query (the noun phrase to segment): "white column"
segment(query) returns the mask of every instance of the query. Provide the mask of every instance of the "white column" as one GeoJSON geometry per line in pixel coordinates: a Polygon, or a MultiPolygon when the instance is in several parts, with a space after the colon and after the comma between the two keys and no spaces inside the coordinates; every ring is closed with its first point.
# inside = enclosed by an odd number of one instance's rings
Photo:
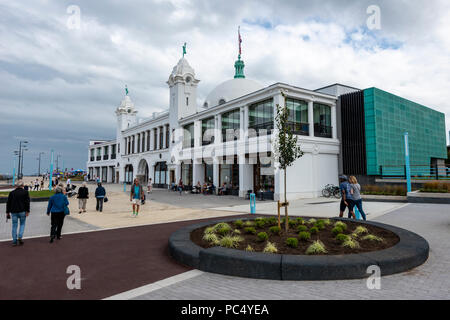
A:
{"type": "Polygon", "coordinates": [[[314,116],[313,105],[313,101],[308,101],[308,113],[309,131],[309,135],[310,137],[314,137],[314,116]]]}
{"type": "Polygon", "coordinates": [[[203,140],[201,129],[201,122],[202,121],[198,120],[194,122],[194,147],[200,147],[202,144],[202,138],[203,140]]]}
{"type": "Polygon", "coordinates": [[[250,164],[249,165],[244,153],[244,155],[240,155],[238,156],[239,166],[239,195],[240,197],[244,197],[247,193],[248,190],[253,190],[253,165],[250,164]]]}
{"type": "Polygon", "coordinates": [[[216,133],[214,137],[215,141],[215,144],[219,144],[222,143],[222,116],[223,115],[219,114],[215,116],[215,131],[216,133]]]}
{"type": "Polygon", "coordinates": [[[331,119],[332,133],[332,137],[333,139],[337,139],[337,129],[336,112],[336,105],[332,105],[331,108],[331,119]]]}
{"type": "Polygon", "coordinates": [[[218,157],[214,157],[213,162],[213,183],[216,187],[217,188],[222,187],[218,184],[220,183],[219,178],[219,162],[218,157]]]}
{"type": "Polygon", "coordinates": [[[151,129],[150,132],[150,150],[154,150],[155,149],[154,142],[154,133],[155,135],[154,129],[151,129]]]}
{"type": "Polygon", "coordinates": [[[161,128],[160,126],[161,135],[162,133],[163,139],[161,149],[164,149],[166,144],[165,126],[164,124],[161,128]]]}

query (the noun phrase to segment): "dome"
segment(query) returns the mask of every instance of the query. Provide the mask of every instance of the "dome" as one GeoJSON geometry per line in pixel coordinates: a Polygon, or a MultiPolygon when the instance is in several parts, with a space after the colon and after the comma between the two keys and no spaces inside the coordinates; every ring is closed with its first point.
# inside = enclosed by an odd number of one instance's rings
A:
{"type": "Polygon", "coordinates": [[[222,104],[264,88],[262,85],[255,81],[249,79],[243,78],[235,78],[224,82],[219,85],[209,93],[204,103],[204,107],[213,107],[222,104]]]}
{"type": "Polygon", "coordinates": [[[170,77],[183,76],[186,74],[190,74],[193,76],[195,76],[195,72],[193,68],[189,65],[188,61],[183,57],[184,58],[181,58],[177,64],[173,69],[170,77]]]}

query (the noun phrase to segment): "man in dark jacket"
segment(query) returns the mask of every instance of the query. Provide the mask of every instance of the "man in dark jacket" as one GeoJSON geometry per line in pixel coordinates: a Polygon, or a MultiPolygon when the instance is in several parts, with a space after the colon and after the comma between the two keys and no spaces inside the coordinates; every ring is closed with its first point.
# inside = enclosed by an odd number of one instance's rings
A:
{"type": "Polygon", "coordinates": [[[87,200],[89,196],[89,192],[85,182],[83,182],[82,187],[81,186],[78,190],[79,209],[79,214],[83,213],[81,212],[86,212],[86,206],[87,200]]]}
{"type": "Polygon", "coordinates": [[[23,245],[23,240],[22,240],[25,227],[26,217],[28,217],[30,210],[30,199],[28,191],[24,190],[24,184],[21,180],[17,182],[16,189],[9,193],[6,209],[7,219],[12,218],[12,235],[13,241],[12,245],[17,247],[17,242],[21,245],[23,245]],[[20,222],[19,234],[17,234],[17,229],[19,220],[20,222]]]}
{"type": "Polygon", "coordinates": [[[97,202],[96,207],[96,211],[98,211],[102,212],[104,199],[106,195],[106,193],[105,189],[100,182],[99,184],[98,182],[98,186],[95,191],[95,195],[97,202]]]}

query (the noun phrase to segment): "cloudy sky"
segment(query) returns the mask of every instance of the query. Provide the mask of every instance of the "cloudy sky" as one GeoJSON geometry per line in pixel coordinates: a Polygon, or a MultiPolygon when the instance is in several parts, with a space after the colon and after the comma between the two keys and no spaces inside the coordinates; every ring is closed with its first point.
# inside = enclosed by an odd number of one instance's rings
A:
{"type": "Polygon", "coordinates": [[[0,138],[3,146],[0,158],[0,172],[12,173],[13,154],[22,138],[29,141],[29,150],[25,152],[24,173],[37,173],[38,152],[45,152],[41,166],[48,169],[50,149],[54,149],[68,168],[85,168],[88,153],[87,148],[89,139],[112,139],[115,133],[115,109],[123,97],[126,83],[141,118],[168,107],[169,93],[165,82],[181,55],[183,42],[187,42],[187,58],[199,79],[198,104],[218,84],[234,76],[233,66],[237,55],[237,25],[241,26],[243,56],[246,76],[267,86],[278,81],[306,88],[313,89],[337,82],[360,88],[375,86],[446,113],[447,132],[450,128],[450,0],[415,1],[411,0],[360,0],[320,1],[284,0],[230,1],[216,0],[46,1],[42,0],[24,1],[0,0],[0,138]],[[381,24],[379,30],[368,28],[367,21],[370,16],[366,10],[371,4],[380,7],[381,24]],[[72,4],[80,9],[80,28],[74,28],[74,11],[68,9],[72,4]]]}

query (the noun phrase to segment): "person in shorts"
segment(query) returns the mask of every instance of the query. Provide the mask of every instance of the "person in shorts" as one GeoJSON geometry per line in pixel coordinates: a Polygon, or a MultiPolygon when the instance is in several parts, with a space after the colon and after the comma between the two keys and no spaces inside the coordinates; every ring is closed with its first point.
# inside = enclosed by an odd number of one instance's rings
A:
{"type": "Polygon", "coordinates": [[[139,181],[137,178],[133,180],[135,181],[131,187],[130,196],[130,202],[132,202],[133,214],[133,216],[137,217],[139,212],[139,210],[141,203],[144,198],[144,191],[142,187],[139,183],[139,181]]]}
{"type": "Polygon", "coordinates": [[[339,186],[341,193],[340,212],[339,217],[342,218],[346,208],[348,208],[349,209],[348,218],[352,218],[350,217],[356,218],[354,213],[353,212],[353,202],[351,199],[351,195],[349,191],[350,188],[347,176],[342,174],[339,178],[340,185],[339,186]]]}

